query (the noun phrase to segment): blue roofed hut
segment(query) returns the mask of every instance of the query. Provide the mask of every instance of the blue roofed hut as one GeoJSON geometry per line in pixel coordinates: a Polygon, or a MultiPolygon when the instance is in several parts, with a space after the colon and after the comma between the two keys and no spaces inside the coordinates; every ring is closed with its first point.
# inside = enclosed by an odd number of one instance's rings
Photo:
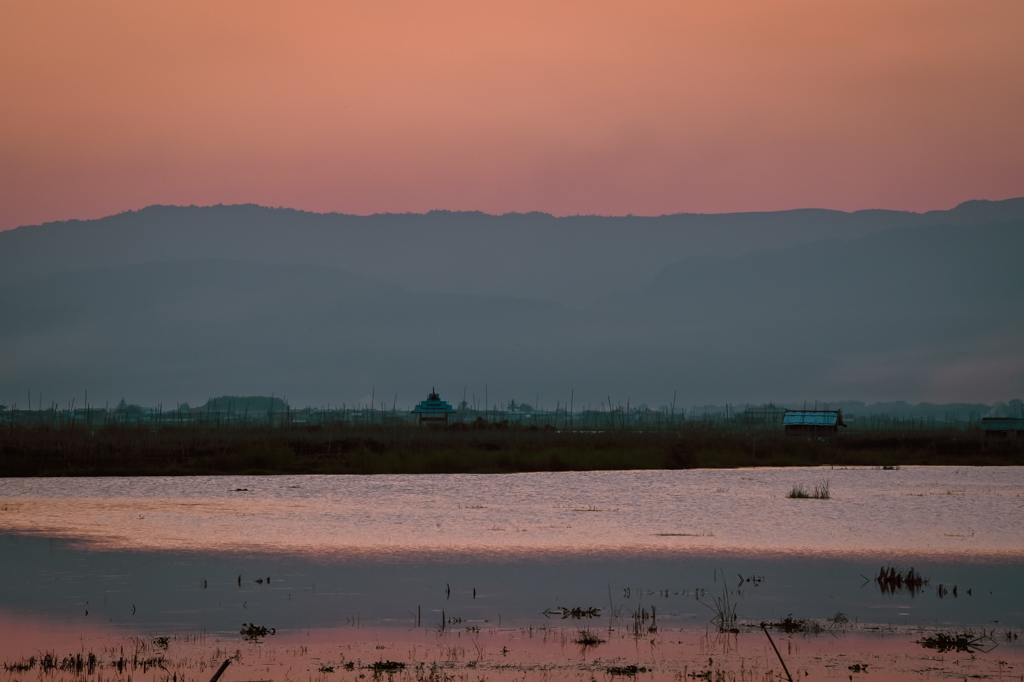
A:
{"type": "Polygon", "coordinates": [[[786,433],[796,435],[807,434],[812,435],[837,433],[840,426],[846,428],[847,425],[843,422],[841,410],[815,410],[811,411],[803,410],[786,410],[783,419],[783,425],[786,433]]]}
{"type": "Polygon", "coordinates": [[[419,414],[419,423],[438,424],[447,424],[449,420],[449,415],[454,414],[455,410],[450,404],[440,399],[438,394],[432,390],[427,400],[421,402],[412,410],[412,414],[419,414]]]}
{"type": "Polygon", "coordinates": [[[1024,436],[1024,418],[1000,417],[984,417],[981,421],[981,427],[984,437],[1019,437],[1024,436]]]}

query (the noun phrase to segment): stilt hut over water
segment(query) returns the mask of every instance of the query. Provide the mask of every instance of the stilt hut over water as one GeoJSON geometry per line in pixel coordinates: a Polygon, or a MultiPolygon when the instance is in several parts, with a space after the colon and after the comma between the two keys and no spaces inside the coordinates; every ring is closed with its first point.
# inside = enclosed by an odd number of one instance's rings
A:
{"type": "Polygon", "coordinates": [[[426,401],[422,401],[412,410],[412,414],[419,414],[419,423],[438,424],[448,425],[449,416],[455,413],[455,409],[448,403],[440,399],[438,394],[433,388],[426,401]]]}
{"type": "Polygon", "coordinates": [[[792,435],[832,435],[837,433],[840,426],[846,428],[847,425],[843,422],[841,410],[815,410],[811,411],[805,410],[786,410],[782,420],[785,432],[792,435]]]}

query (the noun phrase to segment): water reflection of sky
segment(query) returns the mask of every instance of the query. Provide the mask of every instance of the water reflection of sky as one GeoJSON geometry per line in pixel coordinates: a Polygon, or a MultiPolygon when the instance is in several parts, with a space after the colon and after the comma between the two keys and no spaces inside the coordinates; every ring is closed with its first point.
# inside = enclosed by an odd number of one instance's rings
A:
{"type": "MultiPolygon", "coordinates": [[[[628,627],[592,627],[588,631],[600,641],[583,644],[579,624],[563,623],[541,628],[438,628],[350,627],[278,632],[254,642],[244,640],[237,632],[208,636],[196,633],[130,636],[115,628],[78,626],[73,629],[31,619],[9,619],[0,614],[0,661],[23,663],[45,650],[58,655],[97,653],[97,666],[91,674],[88,667],[72,677],[77,681],[131,678],[135,680],[206,680],[230,655],[231,661],[222,680],[327,680],[351,682],[366,679],[400,682],[435,680],[516,682],[570,679],[671,681],[686,680],[775,680],[783,676],[777,660],[760,628],[746,628],[739,634],[643,627],[639,633],[628,627]],[[405,670],[390,674],[373,670],[373,662],[394,661],[405,663],[405,670]],[[632,675],[626,666],[642,668],[632,675]],[[123,673],[114,661],[124,663],[123,673]]],[[[1024,644],[999,637],[985,641],[978,655],[939,655],[915,642],[923,635],[914,628],[886,628],[884,632],[849,625],[817,634],[786,634],[775,630],[774,639],[796,679],[848,678],[859,670],[865,679],[918,682],[958,679],[1017,679],[1016,671],[1024,669],[1024,644]]],[[[19,682],[26,679],[26,672],[0,667],[0,681],[19,682]]],[[[42,679],[69,679],[60,673],[42,674],[37,664],[27,677],[42,679]]]]}
{"type": "Polygon", "coordinates": [[[808,469],[537,474],[511,476],[249,477],[1,480],[0,493],[0,615],[32,615],[61,622],[101,622],[135,631],[236,631],[242,622],[261,622],[284,630],[361,625],[404,627],[439,624],[442,616],[481,625],[544,624],[543,610],[566,607],[634,610],[653,605],[666,626],[705,627],[713,598],[728,588],[741,619],[828,618],[839,612],[861,622],[940,625],[1024,624],[1024,590],[1017,584],[1024,562],[1023,468],[910,468],[899,471],[808,469]],[[863,578],[890,562],[921,570],[932,582],[920,594],[885,594],[863,578]],[[788,500],[783,495],[796,483],[811,484],[828,477],[834,500],[788,500]],[[958,586],[958,597],[937,595],[938,584],[958,586]],[[739,582],[741,576],[764,578],[758,583],[739,582]]]}
{"type": "Polygon", "coordinates": [[[1019,584],[1020,562],[971,562],[893,555],[894,560],[923,571],[932,581],[921,593],[888,595],[861,577],[878,571],[877,558],[830,557],[696,552],[686,555],[572,555],[523,558],[426,556],[372,559],[365,556],[320,558],[260,553],[86,550],[66,541],[24,536],[0,536],[0,552],[4,556],[0,591],[0,611],[89,624],[96,621],[141,631],[236,631],[241,622],[257,622],[285,630],[363,625],[410,627],[439,625],[442,613],[473,625],[538,625],[562,620],[557,616],[545,617],[543,610],[599,607],[603,624],[611,609],[653,607],[664,626],[703,628],[712,614],[708,606],[727,587],[740,618],[757,620],[786,617],[826,619],[840,611],[858,622],[937,625],[1024,624],[1024,593],[1019,584]],[[958,585],[958,597],[937,595],[937,584],[958,585]],[[759,584],[739,583],[740,576],[764,578],[759,584]]]}
{"type": "Polygon", "coordinates": [[[71,538],[110,548],[197,550],[280,551],[291,554],[404,554],[411,551],[489,553],[563,551],[646,551],[671,553],[693,548],[751,551],[833,553],[894,551],[961,556],[1024,556],[1024,468],[908,467],[898,471],[865,470],[785,469],[559,473],[508,475],[224,477],[45,479],[0,480],[0,531],[71,538]],[[795,484],[810,486],[824,479],[830,481],[833,500],[788,500],[784,494],[795,484]]]}

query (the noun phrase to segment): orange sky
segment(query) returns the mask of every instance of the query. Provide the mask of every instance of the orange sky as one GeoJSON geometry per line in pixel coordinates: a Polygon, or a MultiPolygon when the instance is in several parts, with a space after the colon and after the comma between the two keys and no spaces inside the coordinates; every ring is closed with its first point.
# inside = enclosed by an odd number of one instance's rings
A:
{"type": "Polygon", "coordinates": [[[256,203],[355,213],[464,209],[614,214],[770,210],[796,207],[945,209],[970,198],[998,199],[1024,195],[1024,4],[1019,0],[816,0],[733,1],[379,0],[304,2],[137,2],[6,0],[0,9],[0,229],[55,219],[95,217],[152,204],[256,203]]]}

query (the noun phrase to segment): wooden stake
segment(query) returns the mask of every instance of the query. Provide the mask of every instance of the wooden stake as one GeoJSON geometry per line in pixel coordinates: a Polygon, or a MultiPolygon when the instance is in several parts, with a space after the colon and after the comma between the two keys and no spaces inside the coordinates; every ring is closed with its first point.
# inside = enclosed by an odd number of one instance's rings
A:
{"type": "Polygon", "coordinates": [[[783,667],[789,681],[789,682],[793,682],[793,679],[779,651],[771,637],[769,632],[764,624],[760,626],[765,633],[783,667]]]}
{"type": "Polygon", "coordinates": [[[210,682],[216,682],[222,675],[230,664],[231,660],[229,657],[221,665],[215,674],[211,678],[210,682]]]}

